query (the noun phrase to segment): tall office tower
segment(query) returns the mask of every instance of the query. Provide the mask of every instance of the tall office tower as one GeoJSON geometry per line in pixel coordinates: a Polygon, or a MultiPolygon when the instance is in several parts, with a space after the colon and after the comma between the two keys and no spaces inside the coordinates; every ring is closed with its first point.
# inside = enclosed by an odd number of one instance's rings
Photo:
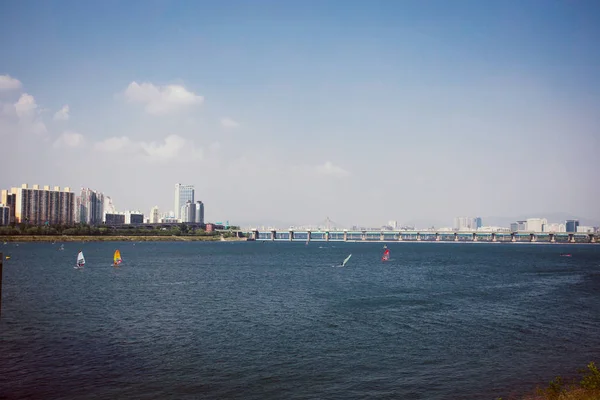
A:
{"type": "Polygon", "coordinates": [[[195,204],[195,222],[197,223],[204,224],[204,205],[202,201],[197,201],[195,204]]]}
{"type": "Polygon", "coordinates": [[[61,192],[59,187],[55,187],[52,191],[48,185],[41,189],[38,185],[34,185],[30,189],[27,184],[23,184],[21,188],[14,188],[10,190],[16,195],[15,200],[15,211],[14,222],[27,223],[32,225],[53,224],[60,224],[69,225],[73,223],[73,219],[74,193],[70,192],[70,188],[67,187],[61,192]]]}
{"type": "Polygon", "coordinates": [[[475,220],[475,229],[478,229],[482,227],[483,226],[482,222],[482,218],[480,217],[476,217],[475,220]]]}
{"type": "Polygon", "coordinates": [[[566,226],[566,232],[573,233],[577,232],[577,228],[579,225],[579,221],[577,220],[566,220],[565,224],[566,226]]]}
{"type": "Polygon", "coordinates": [[[174,208],[175,218],[183,220],[182,209],[185,205],[187,201],[194,203],[194,185],[188,185],[179,183],[175,185],[175,197],[174,208]]]}
{"type": "Polygon", "coordinates": [[[160,221],[160,215],[158,206],[154,206],[150,211],[149,218],[149,223],[153,224],[161,222],[160,221]]]}
{"type": "Polygon", "coordinates": [[[75,222],[93,225],[98,225],[102,223],[104,218],[104,196],[102,192],[97,192],[87,188],[81,188],[81,194],[77,199],[75,218],[75,222]]]}

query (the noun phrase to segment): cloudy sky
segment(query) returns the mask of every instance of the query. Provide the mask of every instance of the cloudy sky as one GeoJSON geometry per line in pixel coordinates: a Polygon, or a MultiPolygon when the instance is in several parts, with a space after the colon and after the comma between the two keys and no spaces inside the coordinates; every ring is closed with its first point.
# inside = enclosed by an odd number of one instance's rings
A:
{"type": "Polygon", "coordinates": [[[6,1],[0,5],[0,187],[9,188],[22,183],[94,188],[112,197],[117,209],[172,210],[175,183],[195,184],[197,197],[206,203],[206,219],[245,223],[278,221],[311,225],[328,217],[342,225],[380,225],[391,219],[451,225],[457,215],[510,216],[564,212],[600,220],[600,45],[600,5],[594,1],[329,1],[325,0],[189,1],[6,1]]]}

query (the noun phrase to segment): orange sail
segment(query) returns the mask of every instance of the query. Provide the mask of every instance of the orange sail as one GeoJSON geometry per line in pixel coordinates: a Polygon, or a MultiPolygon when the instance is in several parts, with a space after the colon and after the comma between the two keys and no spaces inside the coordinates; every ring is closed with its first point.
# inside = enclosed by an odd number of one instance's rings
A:
{"type": "Polygon", "coordinates": [[[116,250],[114,254],[114,265],[120,265],[122,261],[121,257],[120,252],[119,250],[116,250]]]}

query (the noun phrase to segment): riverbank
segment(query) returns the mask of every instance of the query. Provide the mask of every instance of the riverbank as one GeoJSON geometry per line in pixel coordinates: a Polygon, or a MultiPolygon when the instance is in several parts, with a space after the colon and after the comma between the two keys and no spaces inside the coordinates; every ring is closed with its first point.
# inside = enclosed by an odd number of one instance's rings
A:
{"type": "Polygon", "coordinates": [[[17,235],[15,236],[0,236],[0,241],[7,242],[95,242],[122,241],[140,242],[145,241],[158,241],[162,242],[177,241],[191,242],[192,241],[246,241],[246,238],[238,238],[234,237],[226,238],[222,238],[218,235],[212,236],[137,236],[121,236],[117,235],[103,236],[68,236],[64,235],[60,236],[42,235],[17,235]]]}

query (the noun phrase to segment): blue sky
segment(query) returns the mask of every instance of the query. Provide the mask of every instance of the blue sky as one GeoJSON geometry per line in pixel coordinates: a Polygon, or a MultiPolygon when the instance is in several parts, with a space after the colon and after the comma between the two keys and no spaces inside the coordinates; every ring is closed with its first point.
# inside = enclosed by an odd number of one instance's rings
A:
{"type": "Polygon", "coordinates": [[[323,220],[326,215],[343,224],[379,225],[390,219],[449,225],[455,215],[536,216],[558,211],[600,220],[598,176],[600,88],[599,3],[592,1],[188,1],[108,1],[96,3],[71,1],[5,1],[0,12],[0,75],[1,141],[13,150],[2,157],[24,168],[2,170],[1,187],[18,186],[21,182],[93,188],[111,195],[118,209],[149,209],[156,204],[166,212],[171,206],[175,182],[195,184],[209,219],[246,222],[273,221],[308,224],[323,220]],[[68,112],[54,114],[68,104],[68,112]],[[21,98],[21,112],[14,111],[21,98]]]}

